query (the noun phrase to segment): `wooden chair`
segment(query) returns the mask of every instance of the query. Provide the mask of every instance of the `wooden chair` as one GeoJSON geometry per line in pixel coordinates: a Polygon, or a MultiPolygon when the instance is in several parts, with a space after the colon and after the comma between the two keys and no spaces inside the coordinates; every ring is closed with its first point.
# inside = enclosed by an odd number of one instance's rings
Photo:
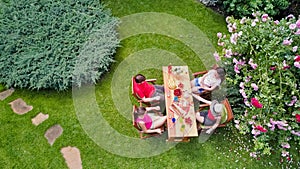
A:
{"type": "MultiPolygon", "coordinates": [[[[211,97],[211,95],[212,91],[206,90],[205,90],[201,93],[201,97],[207,99],[208,101],[211,97]]],[[[197,78],[206,74],[207,72],[208,74],[208,70],[203,70],[205,71],[196,72],[192,74],[194,78],[197,78]]],[[[215,64],[210,68],[213,69],[217,69],[219,66],[216,64],[215,64]]],[[[220,88],[218,87],[213,90],[217,90],[220,88]]]]}
{"type": "MultiPolygon", "coordinates": [[[[137,84],[136,83],[134,77],[132,77],[131,82],[131,91],[132,95],[136,98],[140,105],[141,107],[143,104],[143,103],[147,105],[148,106],[152,105],[148,102],[143,102],[143,100],[135,93],[134,88],[137,84]]],[[[146,82],[151,82],[149,83],[155,84],[156,80],[157,79],[147,79],[146,82]]]]}
{"type": "MultiPolygon", "coordinates": [[[[155,136],[159,136],[161,134],[157,133],[144,133],[135,121],[134,114],[137,109],[137,106],[135,105],[133,105],[132,116],[132,124],[137,130],[141,139],[143,139],[155,136]]],[[[162,131],[164,128],[164,126],[161,126],[162,131]]]]}
{"type": "MultiPolygon", "coordinates": [[[[221,115],[221,122],[218,127],[225,127],[227,123],[228,123],[232,120],[233,120],[234,117],[233,112],[229,103],[228,99],[226,97],[226,99],[222,101],[223,106],[224,104],[224,109],[221,115]]],[[[209,108],[209,105],[207,104],[201,104],[199,107],[199,111],[200,111],[206,108],[209,108]]],[[[203,128],[204,126],[205,125],[200,125],[200,128],[203,128]]],[[[206,128],[208,127],[212,127],[210,126],[205,126],[206,128]]]]}

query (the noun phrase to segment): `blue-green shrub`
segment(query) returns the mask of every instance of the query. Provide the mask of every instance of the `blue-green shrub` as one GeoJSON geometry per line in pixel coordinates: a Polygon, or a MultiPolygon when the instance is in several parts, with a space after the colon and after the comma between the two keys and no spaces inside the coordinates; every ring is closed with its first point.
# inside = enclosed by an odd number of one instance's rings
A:
{"type": "Polygon", "coordinates": [[[104,9],[103,5],[99,1],[81,0],[42,0],[20,0],[16,1],[8,1],[8,3],[1,3],[0,22],[0,82],[8,87],[14,87],[36,89],[42,89],[49,88],[59,90],[65,90],[74,83],[79,86],[83,83],[95,82],[109,67],[113,60],[112,56],[116,49],[119,43],[115,29],[119,22],[119,20],[111,15],[110,11],[104,9]]]}

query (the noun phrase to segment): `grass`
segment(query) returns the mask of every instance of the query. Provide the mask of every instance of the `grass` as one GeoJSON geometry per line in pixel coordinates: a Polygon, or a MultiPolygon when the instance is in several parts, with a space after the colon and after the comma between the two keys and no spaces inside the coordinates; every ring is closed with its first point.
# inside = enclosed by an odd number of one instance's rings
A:
{"type": "MultiPolygon", "coordinates": [[[[228,127],[219,129],[203,144],[198,143],[198,138],[194,138],[188,143],[178,143],[168,150],[155,156],[143,158],[133,158],[119,155],[116,153],[126,153],[130,155],[138,151],[142,151],[141,156],[150,153],[138,146],[153,146],[153,151],[160,151],[155,148],[165,143],[163,139],[165,135],[160,139],[153,140],[140,140],[136,131],[131,125],[130,119],[131,105],[136,103],[134,99],[130,97],[131,104],[119,105],[122,101],[114,101],[118,97],[125,98],[130,96],[130,81],[127,77],[133,76],[136,70],[150,77],[158,78],[158,83],[162,83],[161,71],[154,68],[131,70],[126,61],[132,54],[136,54],[140,51],[148,49],[162,49],[170,52],[181,58],[189,67],[193,71],[203,70],[204,66],[192,49],[180,41],[168,36],[147,33],[135,36],[122,40],[121,45],[115,56],[116,61],[112,66],[109,72],[96,84],[94,93],[84,92],[92,86],[83,87],[83,93],[74,91],[58,92],[45,90],[41,91],[32,91],[17,89],[12,95],[0,103],[0,139],[0,166],[5,169],[16,168],[48,168],[67,168],[60,151],[63,146],[76,146],[80,151],[83,164],[83,168],[95,169],[104,168],[211,168],[281,168],[279,161],[279,155],[275,154],[269,157],[259,159],[254,159],[249,156],[251,144],[248,137],[239,135],[231,123],[228,127]],[[13,113],[8,103],[20,97],[35,108],[24,116],[13,113]],[[49,145],[44,137],[45,130],[56,124],[60,124],[64,130],[62,135],[56,141],[53,146],[49,145]],[[123,143],[115,132],[109,130],[108,126],[112,127],[117,132],[135,139],[131,142],[136,143],[128,152],[117,152],[126,148],[130,143],[123,143]],[[31,124],[31,119],[40,112],[48,114],[50,118],[37,127],[31,124]],[[124,93],[115,93],[112,88],[122,84],[124,93]],[[101,113],[93,111],[92,101],[96,103],[101,113]],[[124,72],[124,76],[116,77],[115,72],[119,71],[124,72]],[[81,96],[74,100],[74,93],[81,96]],[[89,100],[94,96],[96,100],[89,100]],[[104,124],[103,119],[109,123],[104,124]]],[[[103,0],[107,7],[112,9],[112,13],[120,18],[131,14],[143,12],[161,12],[171,14],[185,19],[195,25],[205,33],[212,44],[216,44],[216,32],[226,32],[226,25],[223,17],[206,8],[197,2],[192,0],[181,1],[177,0],[153,1],[135,1],[123,0],[113,1],[103,0]]],[[[0,85],[1,90],[5,89],[0,85]]]]}

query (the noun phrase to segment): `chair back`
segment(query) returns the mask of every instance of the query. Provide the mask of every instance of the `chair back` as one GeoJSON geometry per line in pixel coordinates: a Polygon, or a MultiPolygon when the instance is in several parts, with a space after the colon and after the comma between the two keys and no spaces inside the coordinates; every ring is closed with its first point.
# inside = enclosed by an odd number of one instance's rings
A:
{"type": "Polygon", "coordinates": [[[227,120],[224,122],[226,123],[230,122],[234,117],[233,112],[231,108],[230,104],[227,98],[224,100],[222,101],[224,102],[222,102],[226,109],[227,113],[227,120]]]}

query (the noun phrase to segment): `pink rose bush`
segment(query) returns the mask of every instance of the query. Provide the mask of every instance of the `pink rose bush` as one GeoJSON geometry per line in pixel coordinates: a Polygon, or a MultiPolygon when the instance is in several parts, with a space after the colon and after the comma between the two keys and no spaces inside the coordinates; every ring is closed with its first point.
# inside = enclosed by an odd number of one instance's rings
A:
{"type": "Polygon", "coordinates": [[[292,156],[290,149],[300,145],[300,129],[299,125],[300,121],[300,52],[299,48],[300,40],[300,18],[290,15],[283,19],[274,21],[268,14],[263,14],[255,13],[254,18],[243,18],[238,20],[228,16],[226,19],[229,36],[222,33],[218,33],[218,44],[222,44],[222,50],[214,55],[218,62],[226,67],[228,73],[227,80],[227,85],[235,90],[228,90],[227,94],[234,110],[236,127],[242,134],[249,134],[253,136],[254,149],[250,156],[269,155],[274,151],[278,151],[285,157],[292,161],[292,156]]]}

